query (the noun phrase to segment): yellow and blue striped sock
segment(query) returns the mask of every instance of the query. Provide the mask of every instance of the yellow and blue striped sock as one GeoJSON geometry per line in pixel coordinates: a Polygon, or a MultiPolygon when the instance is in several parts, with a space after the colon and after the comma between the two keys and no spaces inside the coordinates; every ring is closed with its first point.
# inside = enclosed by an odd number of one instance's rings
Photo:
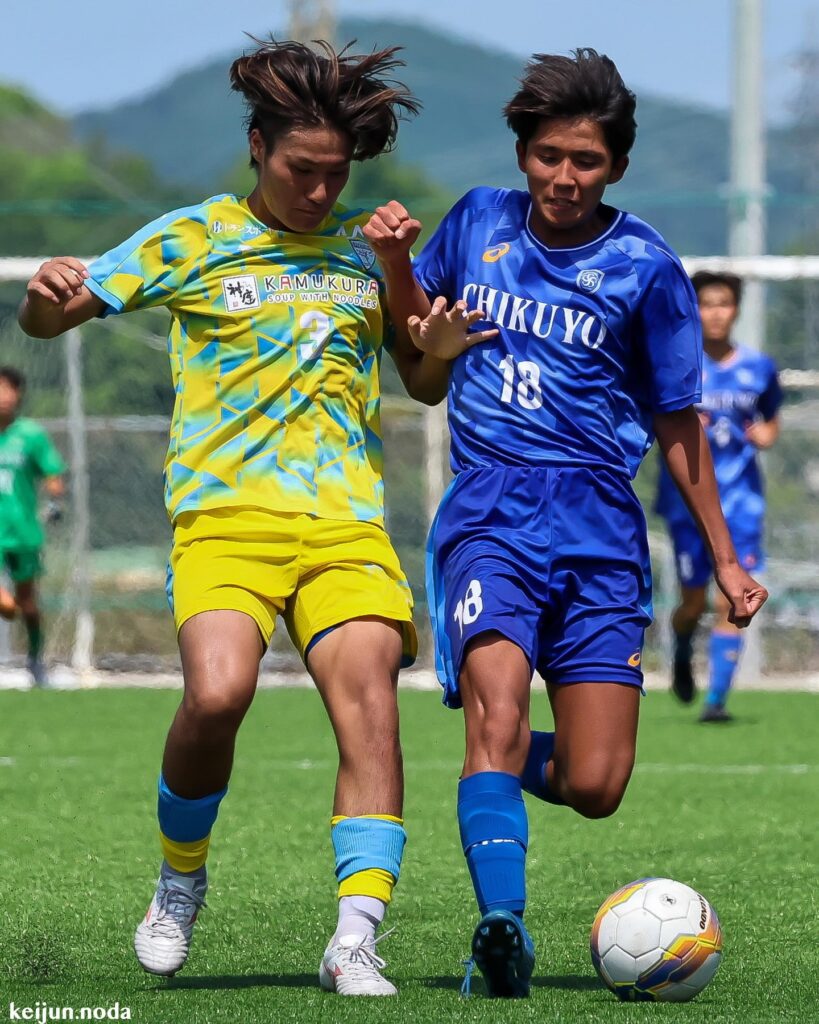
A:
{"type": "Polygon", "coordinates": [[[218,813],[219,804],[226,794],[227,789],[193,800],[180,797],[171,791],[160,774],[158,789],[158,814],[162,852],[167,863],[175,872],[190,873],[203,868],[207,858],[211,831],[218,813]]]}

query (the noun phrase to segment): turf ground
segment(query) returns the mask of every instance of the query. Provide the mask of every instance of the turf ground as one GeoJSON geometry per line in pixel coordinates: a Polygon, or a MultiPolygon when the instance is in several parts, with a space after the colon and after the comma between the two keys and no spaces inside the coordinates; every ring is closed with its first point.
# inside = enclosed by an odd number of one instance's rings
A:
{"type": "MultiPolygon", "coordinates": [[[[529,925],[538,945],[533,996],[517,1004],[488,1001],[481,992],[463,1001],[457,992],[476,914],[453,815],[461,742],[461,716],[441,709],[436,694],[409,692],[402,694],[409,843],[390,923],[397,928],[381,948],[401,993],[397,1000],[342,1000],[319,991],[315,971],[335,914],[329,823],[335,749],[319,700],[308,690],[261,691],[240,736],[234,782],[217,824],[211,860],[211,888],[186,971],[168,983],[141,973],[131,951],[132,930],[147,905],[158,865],[153,820],[153,783],[164,734],[178,698],[170,691],[0,692],[0,1022],[10,1006],[129,1007],[134,1022],[179,1022],[446,1021],[630,1022],[662,1020],[741,1024],[819,1020],[819,928],[817,920],[818,697],[807,694],[737,694],[733,705],[739,719],[733,726],[699,726],[664,693],[644,700],[637,769],[619,814],[603,822],[586,822],[564,809],[530,803],[529,925]],[[620,1004],[597,982],[588,956],[587,937],[595,909],[608,893],[629,880],[650,874],[672,876],[693,885],[713,901],[725,928],[725,954],[715,981],[695,1002],[686,1005],[620,1004]]],[[[546,699],[538,693],[536,715],[546,721],[546,699]]]]}

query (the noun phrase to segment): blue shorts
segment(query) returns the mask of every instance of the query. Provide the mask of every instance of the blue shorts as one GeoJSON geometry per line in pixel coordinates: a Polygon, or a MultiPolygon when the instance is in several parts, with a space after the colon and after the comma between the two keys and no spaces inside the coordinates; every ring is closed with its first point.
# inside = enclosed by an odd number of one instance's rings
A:
{"type": "MultiPolygon", "coordinates": [[[[682,586],[695,588],[706,587],[713,577],[713,565],[707,548],[693,520],[668,522],[668,527],[674,550],[675,562],[678,579],[682,586]]],[[[745,523],[741,526],[728,522],[729,528],[740,563],[748,572],[761,572],[765,566],[765,556],[761,530],[748,529],[745,523]]]]}
{"type": "Polygon", "coordinates": [[[472,469],[458,474],[445,495],[430,532],[427,551],[427,589],[435,645],[436,669],[447,707],[460,707],[459,676],[466,647],[476,636],[495,630],[522,648],[532,669],[554,684],[599,681],[642,685],[641,659],[645,628],[651,623],[651,575],[644,514],[628,480],[614,472],[597,468],[571,466],[542,468],[499,467],[472,469]]]}

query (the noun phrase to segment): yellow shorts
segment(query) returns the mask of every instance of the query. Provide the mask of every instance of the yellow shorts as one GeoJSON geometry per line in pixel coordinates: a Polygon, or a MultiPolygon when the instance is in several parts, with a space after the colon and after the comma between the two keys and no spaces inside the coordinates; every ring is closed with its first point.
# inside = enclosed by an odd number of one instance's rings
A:
{"type": "Polygon", "coordinates": [[[177,632],[188,618],[208,610],[237,610],[254,618],[266,645],[274,633],[276,616],[282,614],[291,637],[303,659],[313,637],[349,619],[375,615],[401,624],[404,646],[403,665],[412,664],[417,654],[417,639],[412,620],[412,593],[384,528],[368,522],[327,520],[300,513],[275,513],[255,508],[234,507],[181,513],[175,521],[168,590],[177,632]]]}

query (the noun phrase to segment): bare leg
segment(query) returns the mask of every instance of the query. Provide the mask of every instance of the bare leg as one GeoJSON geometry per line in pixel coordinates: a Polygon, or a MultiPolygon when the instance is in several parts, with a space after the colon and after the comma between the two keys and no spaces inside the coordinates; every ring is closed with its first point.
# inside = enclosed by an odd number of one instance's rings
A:
{"type": "Polygon", "coordinates": [[[737,635],[741,635],[742,631],[734,624],[729,621],[728,616],[731,609],[731,606],[727,599],[719,589],[714,587],[713,604],[714,617],[713,626],[713,632],[730,636],[737,635]]]}
{"type": "Polygon", "coordinates": [[[28,654],[30,659],[39,659],[42,649],[42,622],[37,597],[37,591],[36,580],[33,579],[15,584],[15,602],[21,614],[27,635],[28,643],[28,654]]]}
{"type": "Polygon", "coordinates": [[[18,609],[15,597],[12,593],[3,587],[0,587],[0,618],[10,621],[16,617],[18,609]]]}
{"type": "Polygon", "coordinates": [[[333,840],[339,884],[338,921],[319,969],[321,987],[347,995],[394,995],[397,989],[380,973],[385,963],[373,954],[376,932],[384,917],[399,871],[405,833],[399,820],[403,815],[403,765],[399,737],[397,682],[402,650],[401,630],[395,622],[368,616],[343,623],[316,643],[307,656],[308,667],[326,707],[337,743],[339,760],[333,808],[334,816],[344,818],[333,827],[333,840]],[[351,836],[359,854],[356,868],[349,864],[351,836]]]}
{"type": "Polygon", "coordinates": [[[680,603],[672,614],[671,623],[674,633],[679,636],[687,636],[692,634],[697,627],[706,607],[706,587],[680,586],[680,603]]]}
{"type": "Polygon", "coordinates": [[[167,737],[162,767],[163,775],[170,789],[181,798],[195,799],[217,792],[227,786],[232,766],[236,734],[255,693],[259,662],[263,652],[261,639],[256,622],[249,616],[238,611],[223,610],[200,613],[184,623],[179,634],[185,688],[183,698],[167,737]]]}
{"type": "Polygon", "coordinates": [[[578,683],[565,685],[549,685],[548,690],[555,721],[555,743],[553,760],[548,763],[546,775],[549,786],[567,805],[588,818],[598,818],[612,815],[621,802],[634,764],[640,695],[638,687],[614,683],[578,683]]]}
{"type": "Polygon", "coordinates": [[[491,632],[479,636],[468,646],[460,676],[460,687],[465,715],[466,751],[463,773],[458,789],[458,818],[461,841],[481,917],[472,939],[472,955],[483,975],[490,995],[503,997],[526,996],[534,963],[534,948],[522,921],[526,903],[526,853],[528,845],[528,822],[520,781],[530,744],[529,707],[531,672],[523,650],[500,634],[491,632]]]}
{"type": "Polygon", "coordinates": [[[681,586],[681,603],[673,613],[671,622],[674,635],[674,646],[672,666],[672,692],[684,703],[690,703],[695,699],[696,685],[692,668],[693,642],[694,633],[706,606],[706,587],[691,587],[681,586]]]}
{"type": "Polygon", "coordinates": [[[527,659],[518,646],[495,632],[478,636],[467,650],[460,678],[460,686],[463,703],[466,737],[466,752],[463,773],[464,779],[478,772],[497,771],[520,776],[529,748],[529,702],[531,673],[527,659]]]}
{"type": "Polygon", "coordinates": [[[308,653],[307,665],[327,710],[340,754],[333,809],[335,815],[387,814],[401,817],[403,808],[403,767],[399,736],[397,684],[402,648],[401,629],[393,622],[374,617],[356,619],[342,624],[320,640],[308,653]]]}

